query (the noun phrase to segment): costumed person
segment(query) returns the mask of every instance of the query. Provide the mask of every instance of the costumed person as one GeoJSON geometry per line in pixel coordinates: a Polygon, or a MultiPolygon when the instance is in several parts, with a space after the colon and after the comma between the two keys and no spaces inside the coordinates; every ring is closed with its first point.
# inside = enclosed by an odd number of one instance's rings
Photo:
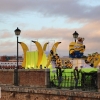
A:
{"type": "Polygon", "coordinates": [[[85,45],[83,45],[84,38],[80,37],[78,37],[77,40],[77,42],[71,42],[69,46],[69,57],[74,58],[79,58],[83,57],[83,56],[85,49],[85,45]]]}
{"type": "Polygon", "coordinates": [[[53,50],[50,50],[50,56],[53,57],[54,55],[54,54],[53,50]]]}
{"type": "Polygon", "coordinates": [[[51,62],[53,68],[55,68],[56,64],[56,60],[53,50],[50,50],[51,62]]]}
{"type": "Polygon", "coordinates": [[[83,55],[85,49],[85,45],[83,45],[84,38],[80,37],[77,38],[77,42],[74,46],[75,53],[74,51],[75,55],[75,58],[81,58],[83,55]]]}
{"type": "Polygon", "coordinates": [[[75,83],[75,87],[76,89],[78,85],[79,75],[78,67],[76,66],[74,70],[74,77],[75,83]]]}
{"type": "Polygon", "coordinates": [[[95,57],[95,53],[91,54],[88,54],[88,56],[86,60],[85,59],[85,63],[92,67],[95,65],[93,65],[95,57]]]}
{"type": "Polygon", "coordinates": [[[94,60],[93,63],[93,67],[96,68],[99,66],[100,60],[100,54],[97,52],[95,52],[94,60]]]}
{"type": "Polygon", "coordinates": [[[72,68],[73,65],[72,64],[70,60],[66,60],[68,61],[65,61],[65,67],[68,68],[72,68]]]}
{"type": "Polygon", "coordinates": [[[67,61],[65,61],[64,65],[65,63],[65,68],[68,68],[67,64],[68,66],[67,61]]]}

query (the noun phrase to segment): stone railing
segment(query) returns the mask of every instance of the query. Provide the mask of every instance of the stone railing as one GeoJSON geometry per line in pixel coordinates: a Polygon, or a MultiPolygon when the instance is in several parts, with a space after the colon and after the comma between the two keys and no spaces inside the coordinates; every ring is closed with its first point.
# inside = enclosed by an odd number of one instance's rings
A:
{"type": "Polygon", "coordinates": [[[70,90],[64,89],[60,89],[52,88],[54,89],[48,88],[37,88],[33,87],[29,86],[31,87],[21,86],[14,86],[0,85],[0,86],[2,90],[1,94],[1,98],[0,100],[100,100],[100,92],[89,92],[77,90],[70,90]]]}
{"type": "MultiPolygon", "coordinates": [[[[18,80],[19,86],[26,86],[41,87],[48,87],[50,84],[50,70],[48,69],[19,69],[18,72],[18,80]]],[[[15,72],[14,74],[14,69],[0,69],[0,84],[10,85],[14,85],[14,76],[15,72]]],[[[97,82],[98,92],[100,92],[100,70],[98,70],[97,75],[97,82]]]]}
{"type": "MultiPolygon", "coordinates": [[[[50,73],[49,69],[30,69],[32,70],[26,69],[19,69],[18,72],[18,82],[19,86],[26,86],[41,87],[47,87],[49,85],[50,79],[50,73]]],[[[15,69],[0,69],[0,84],[13,85],[14,85],[14,77],[15,79],[14,75],[15,77],[14,73],[15,75],[14,70],[15,69]]]]}
{"type": "Polygon", "coordinates": [[[18,74],[19,86],[14,86],[14,70],[12,69],[1,69],[0,72],[0,82],[1,92],[1,96],[0,100],[31,100],[100,100],[100,70],[98,70],[98,90],[97,92],[89,91],[84,91],[76,89],[77,90],[73,89],[73,90],[66,89],[62,88],[64,89],[50,88],[46,88],[49,86],[50,80],[50,70],[48,69],[40,69],[26,70],[22,69],[18,70],[18,74]]]}

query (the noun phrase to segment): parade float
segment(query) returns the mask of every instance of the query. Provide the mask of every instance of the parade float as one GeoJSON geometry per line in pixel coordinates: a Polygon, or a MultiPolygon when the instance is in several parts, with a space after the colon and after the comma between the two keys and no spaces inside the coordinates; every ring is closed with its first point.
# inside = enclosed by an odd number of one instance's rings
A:
{"type": "Polygon", "coordinates": [[[56,61],[57,58],[55,57],[59,56],[59,63],[60,62],[62,67],[66,69],[74,69],[76,65],[77,67],[78,65],[79,70],[81,68],[87,68],[94,69],[92,68],[96,69],[98,68],[100,61],[100,54],[97,52],[96,52],[92,54],[88,54],[88,56],[86,56],[85,57],[84,52],[86,48],[86,47],[83,42],[85,39],[82,37],[77,37],[76,39],[75,37],[75,42],[73,42],[73,41],[69,43],[69,55],[68,60],[64,60],[63,63],[58,53],[57,54],[57,49],[58,45],[62,42],[55,42],[52,46],[47,56],[46,51],[46,49],[49,43],[50,42],[46,42],[43,46],[37,41],[31,41],[36,45],[37,49],[37,50],[30,51],[27,45],[23,42],[19,42],[19,43],[21,46],[23,50],[23,58],[22,67],[26,69],[40,69],[41,64],[42,65],[42,69],[46,68],[50,68],[51,69],[56,67],[58,62],[58,61],[56,61]]]}
{"type": "MultiPolygon", "coordinates": [[[[52,56],[50,52],[48,55],[45,53],[47,45],[48,45],[48,42],[43,45],[43,48],[42,45],[37,41],[31,41],[36,44],[37,50],[33,51],[29,51],[29,49],[27,45],[23,42],[19,42],[23,50],[23,55],[24,53],[23,58],[23,60],[22,67],[26,69],[40,69],[40,66],[42,66],[42,69],[47,68],[52,68],[53,67],[51,63],[52,59],[52,56]]],[[[58,46],[61,42],[58,42],[54,43],[51,49],[55,55],[56,50],[58,46]]]]}
{"type": "MultiPolygon", "coordinates": [[[[83,79],[87,80],[89,79],[91,82],[91,79],[93,76],[96,81],[96,74],[99,67],[100,59],[100,54],[97,52],[96,52],[92,54],[88,54],[88,56],[85,56],[84,53],[86,49],[86,47],[83,42],[85,39],[82,37],[78,37],[78,35],[75,30],[75,34],[73,34],[74,38],[75,38],[75,42],[73,42],[73,41],[69,43],[69,55],[68,59],[62,62],[62,61],[58,53],[57,54],[57,49],[58,45],[62,42],[55,42],[52,46],[50,50],[48,56],[45,52],[47,47],[49,43],[50,42],[46,42],[43,46],[37,41],[31,41],[36,45],[37,49],[38,50],[29,51],[29,49],[27,45],[23,42],[19,42],[23,50],[23,60],[22,67],[26,69],[50,69],[50,79],[51,81],[54,80],[54,83],[57,84],[57,77],[56,68],[59,64],[62,67],[63,71],[63,80],[65,80],[69,81],[70,85],[68,86],[70,86],[73,84],[71,83],[72,79],[74,84],[74,80],[73,71],[74,69],[77,65],[79,72],[80,70],[80,77],[81,75],[79,86],[82,85],[81,82],[82,76],[83,78],[83,79]],[[88,78],[87,77],[88,75],[88,78]]],[[[63,81],[62,86],[66,83],[63,81]]],[[[95,80],[92,80],[92,84],[93,82],[95,80]]],[[[85,84],[87,83],[82,82],[85,84]]]]}

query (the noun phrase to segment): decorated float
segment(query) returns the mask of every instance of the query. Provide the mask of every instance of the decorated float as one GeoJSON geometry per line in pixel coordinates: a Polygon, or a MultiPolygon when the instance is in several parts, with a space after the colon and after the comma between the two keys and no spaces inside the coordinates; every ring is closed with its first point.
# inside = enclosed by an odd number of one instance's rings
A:
{"type": "MultiPolygon", "coordinates": [[[[58,42],[54,43],[50,50],[48,55],[45,53],[47,46],[49,43],[50,42],[46,42],[43,46],[37,41],[31,41],[36,44],[37,50],[35,51],[29,51],[29,49],[27,45],[23,42],[19,42],[23,50],[23,54],[24,54],[23,60],[22,67],[26,69],[46,69],[46,68],[50,69],[50,79],[55,81],[55,85],[57,82],[57,77],[56,68],[57,66],[61,66],[63,70],[63,75],[65,82],[66,80],[70,82],[71,81],[74,79],[73,73],[73,69],[77,66],[80,72],[80,77],[81,75],[79,86],[83,84],[81,84],[81,79],[85,79],[85,80],[90,79],[92,78],[87,78],[87,74],[89,77],[93,77],[93,75],[95,80],[96,80],[96,74],[99,67],[100,59],[100,54],[97,52],[96,52],[92,54],[88,54],[88,56],[85,56],[84,54],[86,47],[83,42],[85,39],[82,37],[78,37],[78,34],[75,30],[75,33],[73,35],[75,39],[75,42],[73,42],[73,41],[69,43],[69,55],[68,59],[63,62],[62,61],[58,53],[57,54],[57,49],[58,45],[62,42],[58,42]],[[66,78],[67,77],[69,78],[66,78]]],[[[63,80],[62,87],[65,84],[63,80]]],[[[93,82],[94,80],[92,80],[92,84],[93,82]]],[[[82,82],[85,84],[87,83],[82,82]]],[[[73,84],[68,85],[70,86],[73,84]]]]}
{"type": "Polygon", "coordinates": [[[49,69],[53,68],[53,64],[55,64],[51,62],[54,55],[55,53],[56,55],[56,50],[58,46],[61,42],[58,42],[54,43],[51,49],[49,54],[48,55],[45,53],[47,45],[48,45],[48,42],[43,45],[43,48],[42,45],[37,41],[31,41],[36,44],[37,50],[35,51],[29,51],[29,49],[27,45],[23,42],[19,42],[23,50],[23,55],[24,53],[23,58],[23,60],[22,67],[26,69],[38,69],[43,68],[41,69],[47,68],[51,68],[49,69]]]}
{"type": "Polygon", "coordinates": [[[100,54],[97,52],[90,54],[87,55],[89,56],[85,56],[84,54],[86,47],[83,42],[85,39],[82,37],[74,36],[76,33],[77,35],[76,30],[73,36],[75,37],[75,42],[73,42],[73,41],[69,43],[69,56],[68,58],[70,59],[64,60],[62,63],[62,57],[61,59],[58,53],[57,54],[57,49],[58,45],[62,42],[57,42],[53,44],[48,54],[46,54],[46,49],[49,43],[50,42],[46,42],[43,46],[37,41],[31,41],[36,45],[37,49],[38,50],[29,51],[29,49],[27,45],[23,42],[19,42],[19,43],[21,46],[23,50],[23,60],[22,67],[26,69],[40,69],[40,67],[41,65],[43,70],[45,68],[49,68],[51,69],[56,67],[59,62],[62,67],[62,68],[69,69],[74,69],[76,65],[79,69],[82,68],[87,68],[94,69],[92,68],[96,69],[99,68],[100,58],[100,54]]]}

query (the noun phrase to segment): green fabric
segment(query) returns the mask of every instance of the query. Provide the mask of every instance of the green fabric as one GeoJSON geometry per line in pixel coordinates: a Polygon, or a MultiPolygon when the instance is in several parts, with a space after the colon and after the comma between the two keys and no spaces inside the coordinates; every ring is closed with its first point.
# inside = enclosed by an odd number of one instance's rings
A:
{"type": "Polygon", "coordinates": [[[97,72],[98,69],[96,68],[83,68],[82,67],[81,72],[86,73],[97,72]]]}
{"type": "MultiPolygon", "coordinates": [[[[63,80],[61,84],[62,88],[63,87],[67,86],[68,87],[76,85],[75,84],[73,71],[75,70],[73,69],[61,69],[65,71],[62,73],[63,80]],[[66,80],[65,78],[66,76],[66,80]],[[72,80],[71,79],[72,76],[72,80]],[[71,83],[72,82],[72,85],[71,83]]],[[[58,81],[56,73],[56,68],[51,68],[50,71],[50,80],[52,81],[53,79],[54,84],[57,85],[58,85],[58,81]]],[[[97,72],[98,69],[96,68],[82,68],[81,71],[82,73],[86,73],[97,72]]],[[[79,73],[79,77],[78,86],[81,86],[81,73],[79,73]]],[[[89,80],[88,78],[87,80],[89,80]]],[[[80,71],[80,70],[79,69],[79,71],[80,71]]]]}

